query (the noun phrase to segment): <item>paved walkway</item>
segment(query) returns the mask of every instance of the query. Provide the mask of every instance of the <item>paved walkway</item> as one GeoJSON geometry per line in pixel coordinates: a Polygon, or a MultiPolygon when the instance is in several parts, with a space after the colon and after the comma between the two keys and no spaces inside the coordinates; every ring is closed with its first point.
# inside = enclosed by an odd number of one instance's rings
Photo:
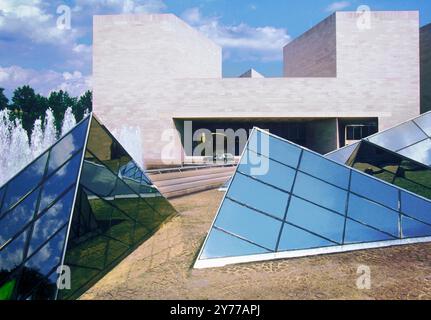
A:
{"type": "Polygon", "coordinates": [[[213,269],[195,270],[191,268],[198,250],[212,221],[223,193],[213,190],[174,199],[172,203],[181,214],[165,225],[149,240],[142,245],[84,295],[82,299],[387,299],[431,299],[431,244],[422,244],[320,256],[239,265],[213,269]],[[359,265],[368,265],[371,271],[371,290],[359,290],[356,285],[358,276],[356,272],[359,265]]]}

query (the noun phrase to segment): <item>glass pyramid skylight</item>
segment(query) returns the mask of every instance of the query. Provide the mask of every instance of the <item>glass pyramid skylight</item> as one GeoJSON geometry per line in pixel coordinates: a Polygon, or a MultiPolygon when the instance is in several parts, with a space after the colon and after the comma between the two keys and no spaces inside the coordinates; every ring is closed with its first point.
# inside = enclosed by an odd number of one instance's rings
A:
{"type": "Polygon", "coordinates": [[[0,188],[0,299],[72,299],[77,298],[139,245],[151,236],[164,221],[176,213],[172,206],[157,190],[125,150],[99,122],[94,116],[90,115],[82,121],[48,150],[36,159],[7,183],[0,188]],[[64,265],[70,268],[71,289],[58,290],[57,284],[59,267],[64,265]]]}
{"type": "Polygon", "coordinates": [[[230,264],[346,251],[418,242],[431,241],[431,202],[410,192],[376,179],[348,166],[339,164],[320,155],[256,128],[252,133],[211,228],[195,263],[195,268],[215,267],[230,264]]]}
{"type": "MultiPolygon", "coordinates": [[[[431,111],[419,116],[413,119],[396,126],[363,139],[363,141],[368,141],[372,143],[428,166],[431,166],[431,111]]],[[[326,157],[341,163],[346,163],[346,162],[359,142],[336,150],[327,154],[326,157]]]]}

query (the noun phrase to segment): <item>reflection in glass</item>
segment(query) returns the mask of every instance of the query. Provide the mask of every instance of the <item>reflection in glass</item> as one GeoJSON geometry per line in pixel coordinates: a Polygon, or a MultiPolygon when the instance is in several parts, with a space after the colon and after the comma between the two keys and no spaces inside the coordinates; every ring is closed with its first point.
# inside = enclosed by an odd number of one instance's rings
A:
{"type": "Polygon", "coordinates": [[[416,237],[422,237],[431,236],[431,226],[425,224],[418,221],[402,215],[401,220],[402,232],[402,236],[405,238],[416,237]]]}
{"type": "Polygon", "coordinates": [[[409,193],[402,191],[401,194],[401,211],[405,214],[424,222],[431,224],[431,202],[425,200],[415,196],[409,193]]]}
{"type": "Polygon", "coordinates": [[[207,259],[220,257],[241,256],[247,255],[264,253],[268,253],[269,251],[265,249],[226,233],[213,228],[210,233],[208,238],[205,244],[201,257],[203,259],[207,259]]]}
{"type": "Polygon", "coordinates": [[[48,174],[50,174],[60,166],[76,152],[84,146],[86,133],[87,133],[88,125],[89,118],[84,120],[77,126],[67,135],[65,136],[51,149],[50,154],[48,169],[48,174]]]}
{"type": "Polygon", "coordinates": [[[322,157],[308,151],[304,151],[302,156],[300,165],[299,169],[309,174],[329,182],[338,186],[345,189],[348,189],[349,179],[349,169],[345,167],[339,165],[322,157]]]}
{"type": "Polygon", "coordinates": [[[293,250],[315,248],[320,247],[331,246],[335,244],[335,243],[322,238],[311,233],[285,223],[283,229],[278,248],[279,251],[293,250]]]}
{"type": "Polygon", "coordinates": [[[55,271],[60,262],[62,255],[67,229],[65,227],[27,261],[23,269],[23,273],[21,277],[19,292],[22,298],[23,298],[31,292],[33,288],[39,288],[33,295],[33,299],[54,299],[57,286],[55,281],[52,281],[54,277],[48,278],[45,277],[55,271]]]}
{"type": "Polygon", "coordinates": [[[33,218],[35,213],[36,205],[38,198],[40,189],[37,189],[29,195],[12,210],[5,214],[0,220],[0,247],[4,245],[7,242],[27,225],[33,218]]]}
{"type": "Polygon", "coordinates": [[[424,114],[414,120],[415,123],[420,126],[420,127],[427,135],[431,137],[431,113],[426,113],[428,114],[424,114]]]}
{"type": "Polygon", "coordinates": [[[389,235],[379,231],[366,226],[357,222],[347,219],[346,224],[345,236],[344,241],[345,244],[371,242],[389,240],[393,240],[396,238],[389,235]]]}
{"type": "Polygon", "coordinates": [[[34,224],[33,231],[30,242],[29,249],[29,255],[41,245],[47,239],[56,232],[68,222],[70,217],[73,201],[75,190],[74,186],[67,193],[47,210],[34,224]]]}
{"type": "Polygon", "coordinates": [[[80,166],[81,160],[81,153],[78,153],[62,167],[49,178],[44,184],[43,189],[41,195],[41,199],[39,207],[39,213],[47,207],[67,189],[76,182],[80,166]]]}
{"type": "Polygon", "coordinates": [[[327,158],[335,161],[344,165],[353,153],[359,144],[359,142],[355,142],[355,143],[349,145],[341,148],[326,155],[324,156],[327,158]]]}
{"type": "Polygon", "coordinates": [[[366,176],[357,172],[353,171],[351,179],[351,191],[356,193],[367,198],[376,202],[387,206],[395,210],[398,210],[398,191],[396,188],[366,176]]]}
{"type": "Polygon", "coordinates": [[[215,222],[215,226],[247,240],[271,250],[275,250],[278,235],[281,225],[281,221],[276,220],[248,208],[240,205],[228,199],[225,199],[220,212],[215,222]]]}
{"type": "Polygon", "coordinates": [[[317,204],[338,212],[344,215],[347,196],[347,192],[341,189],[314,178],[305,174],[301,172],[298,172],[295,184],[293,193],[298,196],[302,197],[317,204]]]}
{"type": "Polygon", "coordinates": [[[240,164],[239,163],[238,171],[250,176],[254,177],[254,178],[284,190],[290,193],[293,182],[295,174],[295,170],[291,168],[272,160],[268,159],[268,168],[262,172],[258,171],[254,171],[251,167],[246,164],[244,158],[240,164]]]}
{"type": "Polygon", "coordinates": [[[236,174],[232,182],[227,196],[242,203],[245,203],[254,208],[275,216],[282,219],[284,216],[288,198],[288,194],[240,174],[236,174]]]}
{"type": "Polygon", "coordinates": [[[342,238],[344,223],[344,217],[293,196],[291,200],[287,214],[287,221],[306,230],[310,231],[325,238],[338,243],[342,243],[342,238]]]}
{"type": "Polygon", "coordinates": [[[377,134],[371,137],[367,138],[371,142],[382,146],[387,149],[394,151],[399,150],[417,142],[423,140],[427,137],[413,122],[409,121],[398,126],[377,134]]]}
{"type": "MultiPolygon", "coordinates": [[[[295,168],[297,167],[301,151],[300,148],[292,144],[286,142],[278,138],[265,134],[258,130],[254,130],[254,132],[250,138],[248,148],[253,151],[275,160],[295,168]]],[[[250,165],[256,164],[249,160],[250,165]]]]}
{"type": "Polygon", "coordinates": [[[48,157],[48,153],[46,153],[33,162],[16,176],[5,186],[6,190],[0,216],[9,209],[15,204],[31,190],[37,187],[37,186],[41,181],[43,177],[47,159],[48,157]]]}
{"type": "Polygon", "coordinates": [[[411,146],[406,148],[399,151],[400,154],[419,162],[431,166],[431,139],[427,139],[411,146]]]}
{"type": "Polygon", "coordinates": [[[349,200],[348,218],[349,217],[370,226],[374,227],[380,230],[391,234],[396,237],[400,236],[398,227],[399,219],[398,212],[394,211],[363,198],[357,196],[351,193],[349,200]]]}
{"type": "Polygon", "coordinates": [[[25,245],[28,235],[28,229],[22,233],[14,240],[0,250],[0,287],[8,277],[14,272],[16,268],[20,265],[24,258],[24,253],[25,245]]]}

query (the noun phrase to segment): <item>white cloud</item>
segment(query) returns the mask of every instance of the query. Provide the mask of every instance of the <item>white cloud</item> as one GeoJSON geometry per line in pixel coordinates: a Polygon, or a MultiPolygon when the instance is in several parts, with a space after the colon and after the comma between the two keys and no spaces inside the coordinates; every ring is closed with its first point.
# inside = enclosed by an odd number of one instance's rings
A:
{"type": "Polygon", "coordinates": [[[224,48],[224,59],[228,58],[236,60],[248,60],[273,61],[282,59],[282,49],[291,39],[285,28],[276,28],[271,26],[255,27],[249,26],[248,24],[242,23],[235,25],[225,25],[221,23],[219,17],[203,17],[199,9],[195,7],[187,10],[182,14],[182,18],[187,22],[218,44],[224,48]]]}
{"type": "Polygon", "coordinates": [[[325,10],[325,11],[330,12],[341,10],[347,8],[345,7],[349,7],[351,4],[350,2],[346,1],[341,1],[337,2],[334,2],[329,5],[328,6],[325,10]]]}
{"type": "Polygon", "coordinates": [[[91,14],[118,13],[157,13],[162,11],[167,8],[162,0],[75,0],[75,6],[73,9],[74,12],[88,12],[88,9],[90,9],[91,14]]]}
{"type": "Polygon", "coordinates": [[[36,92],[46,95],[55,90],[66,90],[73,96],[79,96],[89,89],[91,89],[91,77],[82,75],[81,71],[76,71],[60,73],[53,70],[45,70],[39,71],[23,68],[15,65],[8,67],[0,67],[0,86],[11,92],[17,87],[25,85],[29,85],[34,88],[36,92]]]}

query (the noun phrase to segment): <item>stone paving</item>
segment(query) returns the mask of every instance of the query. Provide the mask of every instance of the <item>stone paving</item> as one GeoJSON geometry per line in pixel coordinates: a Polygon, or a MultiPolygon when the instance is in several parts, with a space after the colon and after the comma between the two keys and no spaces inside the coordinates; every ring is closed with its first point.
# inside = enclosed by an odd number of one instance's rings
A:
{"type": "Polygon", "coordinates": [[[171,202],[181,214],[166,224],[150,239],[143,244],[80,298],[83,299],[431,299],[431,244],[420,244],[309,257],[245,264],[212,269],[195,270],[191,268],[224,193],[212,190],[175,199],[171,202]],[[370,266],[371,274],[371,289],[357,289],[356,282],[358,278],[357,269],[360,265],[370,266]]]}

